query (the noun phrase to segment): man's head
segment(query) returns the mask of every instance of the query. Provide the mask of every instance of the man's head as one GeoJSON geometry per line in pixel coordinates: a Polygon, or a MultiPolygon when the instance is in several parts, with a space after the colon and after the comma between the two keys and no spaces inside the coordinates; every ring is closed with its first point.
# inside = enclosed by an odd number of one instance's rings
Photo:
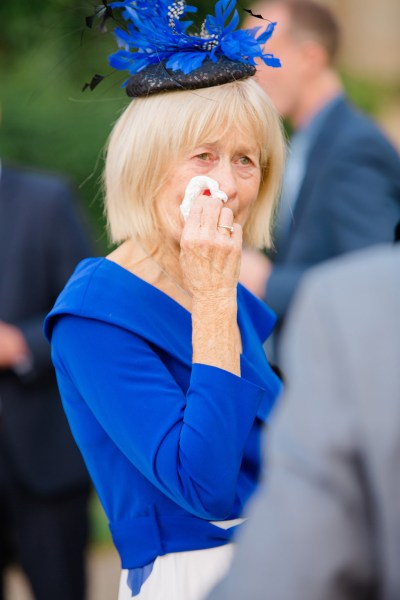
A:
{"type": "MultiPolygon", "coordinates": [[[[325,99],[340,89],[340,83],[334,69],[334,63],[339,49],[340,35],[339,27],[332,13],[325,7],[312,0],[264,0],[253,6],[252,11],[257,14],[261,13],[264,18],[278,23],[273,36],[266,46],[265,51],[273,53],[282,60],[282,69],[267,69],[259,62],[257,69],[257,80],[274,102],[282,116],[286,117],[298,126],[323,103],[325,99]]],[[[247,17],[244,28],[259,27],[264,22],[253,17],[247,17]]]]}

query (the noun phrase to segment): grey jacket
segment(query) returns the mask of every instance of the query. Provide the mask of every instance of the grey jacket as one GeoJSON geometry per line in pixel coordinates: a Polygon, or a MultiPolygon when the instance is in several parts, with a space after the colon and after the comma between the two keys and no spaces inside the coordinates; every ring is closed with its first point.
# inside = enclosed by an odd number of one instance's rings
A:
{"type": "Polygon", "coordinates": [[[293,307],[283,343],[288,388],[270,427],[267,478],[249,510],[250,518],[239,540],[234,562],[226,580],[210,595],[209,600],[325,600],[372,599],[399,600],[400,594],[400,247],[384,246],[362,252],[316,269],[307,276],[293,307]]]}

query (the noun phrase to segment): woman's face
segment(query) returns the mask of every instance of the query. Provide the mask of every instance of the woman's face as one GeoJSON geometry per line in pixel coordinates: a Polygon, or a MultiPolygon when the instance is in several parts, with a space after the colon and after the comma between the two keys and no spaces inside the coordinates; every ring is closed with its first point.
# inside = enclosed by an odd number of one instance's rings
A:
{"type": "MultiPolygon", "coordinates": [[[[261,171],[259,157],[259,150],[252,137],[237,132],[233,132],[210,144],[200,145],[181,157],[171,170],[165,184],[156,198],[155,203],[159,225],[163,233],[175,242],[179,244],[184,224],[179,208],[184,196],[186,187],[191,179],[196,176],[203,175],[210,177],[218,182],[220,189],[228,195],[228,201],[224,205],[232,210],[235,222],[244,226],[250,210],[257,198],[261,181],[261,171]]],[[[215,201],[210,197],[210,202],[215,201]]]]}

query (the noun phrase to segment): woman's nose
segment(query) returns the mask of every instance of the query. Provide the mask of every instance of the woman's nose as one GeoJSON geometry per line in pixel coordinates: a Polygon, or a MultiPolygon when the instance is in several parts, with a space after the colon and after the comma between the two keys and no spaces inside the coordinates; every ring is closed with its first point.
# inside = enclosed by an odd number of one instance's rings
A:
{"type": "Polygon", "coordinates": [[[212,174],[209,175],[218,182],[221,190],[227,194],[228,199],[232,199],[236,196],[237,188],[235,175],[231,163],[227,164],[221,161],[213,170],[212,174]]]}

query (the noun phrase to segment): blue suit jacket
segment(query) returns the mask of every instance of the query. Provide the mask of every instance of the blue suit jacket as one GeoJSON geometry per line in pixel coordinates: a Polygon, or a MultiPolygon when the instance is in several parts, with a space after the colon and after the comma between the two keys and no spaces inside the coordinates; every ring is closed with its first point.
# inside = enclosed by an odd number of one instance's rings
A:
{"type": "Polygon", "coordinates": [[[214,547],[226,543],[234,532],[214,526],[210,521],[237,518],[256,485],[260,468],[260,440],[263,423],[268,416],[280,390],[280,382],[267,363],[262,343],[276,321],[272,312],[242,287],[238,290],[238,321],[242,336],[241,378],[219,368],[192,363],[192,340],[191,314],[167,295],[111,261],[104,259],[87,259],[80,264],[46,321],[47,335],[52,338],[53,357],[63,402],[73,433],[81,450],[110,523],[110,528],[124,568],[143,567],[157,556],[171,552],[214,547]]]}
{"type": "Polygon", "coordinates": [[[400,162],[399,155],[376,126],[342,99],[338,101],[327,118],[311,149],[306,166],[306,172],[295,207],[292,224],[284,239],[277,240],[273,271],[268,283],[265,299],[277,314],[279,318],[283,318],[301,278],[309,267],[342,254],[376,244],[394,241],[395,228],[400,219],[400,162]]]}
{"type": "Polygon", "coordinates": [[[0,453],[12,471],[15,480],[32,493],[43,495],[63,493],[82,485],[89,486],[89,479],[61,406],[55,374],[51,361],[49,345],[43,334],[43,320],[78,262],[92,249],[78,215],[71,188],[60,178],[30,171],[3,166],[0,182],[0,319],[17,326],[25,337],[33,359],[33,368],[23,376],[9,370],[0,370],[0,453]]]}

